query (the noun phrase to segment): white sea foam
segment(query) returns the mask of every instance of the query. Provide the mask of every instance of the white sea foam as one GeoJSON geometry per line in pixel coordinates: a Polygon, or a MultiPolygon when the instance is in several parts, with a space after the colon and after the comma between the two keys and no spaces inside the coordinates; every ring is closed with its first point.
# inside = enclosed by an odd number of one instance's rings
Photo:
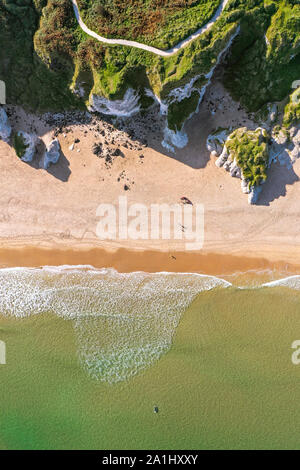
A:
{"type": "MultiPolygon", "coordinates": [[[[45,313],[51,313],[72,322],[78,346],[79,361],[87,372],[96,380],[112,383],[125,380],[153,364],[170,349],[176,329],[184,312],[199,293],[219,287],[226,288],[233,284],[218,277],[189,273],[173,273],[163,272],[151,274],[143,272],[124,274],[111,269],[97,269],[90,266],[63,266],[55,267],[47,266],[42,268],[12,268],[0,269],[0,311],[2,315],[22,318],[45,313]]],[[[269,282],[256,287],[274,287],[283,286],[300,290],[300,274],[269,282]]]]}
{"type": "Polygon", "coordinates": [[[17,268],[0,270],[0,310],[1,314],[22,318],[48,312],[72,321],[77,340],[79,361],[93,378],[111,383],[125,380],[154,363],[169,350],[177,326],[183,313],[198,293],[218,287],[227,287],[231,284],[225,280],[210,276],[195,274],[174,274],[165,272],[152,274],[141,272],[122,274],[112,269],[99,270],[86,266],[45,267],[41,269],[17,268]]]}
{"type": "Polygon", "coordinates": [[[262,287],[279,287],[281,286],[286,287],[297,290],[300,290],[300,275],[292,275],[294,276],[289,276],[285,278],[276,280],[263,284],[262,287]]]}

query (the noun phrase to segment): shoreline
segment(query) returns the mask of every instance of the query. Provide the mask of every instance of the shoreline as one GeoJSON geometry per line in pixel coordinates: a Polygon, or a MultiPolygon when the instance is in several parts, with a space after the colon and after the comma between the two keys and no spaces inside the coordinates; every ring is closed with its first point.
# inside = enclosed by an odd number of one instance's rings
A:
{"type": "Polygon", "coordinates": [[[245,256],[245,254],[237,254],[217,252],[193,252],[150,250],[137,250],[122,248],[114,250],[97,247],[81,249],[67,245],[49,248],[25,245],[20,246],[0,247],[0,268],[6,268],[23,267],[34,268],[46,266],[91,266],[97,269],[104,268],[112,268],[121,273],[125,273],[141,271],[151,273],[160,272],[183,273],[196,273],[216,276],[252,273],[257,274],[268,271],[286,274],[300,274],[300,261],[294,258],[294,262],[282,258],[274,259],[261,256],[245,256]]]}

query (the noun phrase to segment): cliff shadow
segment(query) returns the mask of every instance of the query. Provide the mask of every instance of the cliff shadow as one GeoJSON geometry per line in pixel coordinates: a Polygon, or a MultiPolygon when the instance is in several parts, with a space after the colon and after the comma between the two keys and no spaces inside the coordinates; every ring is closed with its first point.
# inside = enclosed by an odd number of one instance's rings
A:
{"type": "Polygon", "coordinates": [[[210,154],[206,147],[206,141],[208,136],[215,127],[214,116],[207,110],[206,102],[202,102],[197,113],[196,113],[185,123],[184,130],[188,138],[188,144],[182,148],[175,148],[175,152],[170,152],[165,149],[160,142],[158,150],[161,153],[182,163],[189,166],[194,169],[202,169],[206,167],[210,159],[210,154]]]}
{"type": "MultiPolygon", "coordinates": [[[[152,110],[142,115],[136,115],[130,118],[122,119],[123,118],[116,119],[110,118],[110,123],[120,130],[128,133],[131,138],[138,142],[144,143],[146,141],[147,146],[167,157],[175,160],[189,166],[194,169],[201,169],[205,168],[210,160],[210,154],[206,147],[207,137],[217,129],[233,127],[233,129],[245,126],[251,129],[259,126],[253,121],[250,115],[239,103],[235,101],[225,89],[221,80],[223,71],[219,68],[218,72],[207,89],[197,111],[186,121],[183,130],[186,135],[188,140],[187,144],[182,149],[174,146],[174,152],[162,145],[164,138],[164,131],[166,124],[166,117],[159,114],[159,106],[155,106],[152,110]]],[[[107,120],[102,114],[100,119],[107,120]]]]}
{"type": "Polygon", "coordinates": [[[285,197],[287,192],[287,186],[292,185],[299,181],[299,177],[295,172],[293,167],[289,167],[281,165],[277,162],[270,167],[267,180],[263,187],[262,191],[256,204],[260,206],[269,206],[272,202],[281,197],[285,197]]]}
{"type": "Polygon", "coordinates": [[[206,148],[206,140],[215,124],[211,120],[207,119],[205,106],[201,106],[199,112],[194,114],[186,123],[184,127],[184,131],[188,138],[188,143],[182,149],[174,146],[169,142],[167,143],[175,149],[173,151],[162,144],[164,140],[164,131],[166,123],[166,117],[160,115],[159,106],[154,106],[150,111],[127,118],[114,118],[97,113],[99,119],[112,126],[119,131],[127,134],[128,138],[142,154],[143,149],[150,148],[164,156],[175,160],[192,168],[197,169],[205,168],[210,159],[210,155],[206,148]]]}

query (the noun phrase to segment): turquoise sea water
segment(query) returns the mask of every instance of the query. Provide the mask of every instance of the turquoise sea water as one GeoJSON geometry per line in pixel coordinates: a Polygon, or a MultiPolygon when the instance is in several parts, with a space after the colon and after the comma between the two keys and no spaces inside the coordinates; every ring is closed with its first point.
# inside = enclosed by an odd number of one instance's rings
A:
{"type": "Polygon", "coordinates": [[[90,267],[64,267],[0,269],[0,340],[5,341],[7,365],[0,365],[1,412],[0,417],[0,448],[94,448],[105,449],[122,448],[245,448],[298,447],[297,428],[300,424],[300,407],[297,402],[300,391],[300,369],[291,362],[292,342],[300,338],[300,311],[299,304],[300,276],[288,276],[278,280],[279,273],[242,273],[223,279],[199,274],[143,273],[121,274],[111,269],[98,270],[90,267]],[[153,414],[154,405],[159,407],[159,414],[153,414]]]}

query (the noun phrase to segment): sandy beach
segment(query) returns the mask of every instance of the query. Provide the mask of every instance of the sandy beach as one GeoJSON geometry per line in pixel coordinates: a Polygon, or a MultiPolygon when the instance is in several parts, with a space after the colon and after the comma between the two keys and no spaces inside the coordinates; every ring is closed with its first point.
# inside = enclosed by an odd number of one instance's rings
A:
{"type": "Polygon", "coordinates": [[[12,147],[0,141],[0,265],[5,266],[36,266],[46,264],[91,264],[98,267],[114,267],[123,272],[134,270],[188,272],[202,272],[216,274],[238,270],[275,268],[296,272],[300,263],[300,234],[299,187],[300,161],[296,162],[291,170],[276,163],[272,167],[257,206],[250,206],[242,193],[239,179],[233,178],[222,169],[218,169],[206,148],[206,137],[217,127],[255,126],[248,116],[224,91],[217,81],[208,90],[198,113],[186,125],[189,145],[174,154],[161,147],[163,119],[155,121],[150,115],[137,126],[132,117],[125,125],[119,121],[111,123],[92,117],[89,123],[78,124],[66,123],[57,128],[17,109],[9,109],[11,123],[16,130],[36,131],[41,139],[39,152],[32,164],[26,164],[18,159],[12,147]],[[184,241],[150,240],[100,241],[96,233],[98,218],[95,212],[100,203],[116,204],[120,195],[128,197],[128,203],[169,204],[179,203],[183,195],[196,204],[203,204],[205,215],[204,247],[200,252],[185,252],[184,241]],[[58,136],[62,150],[60,162],[46,170],[40,168],[40,158],[45,146],[54,135],[58,136]],[[107,159],[100,158],[93,153],[93,145],[99,142],[117,154],[107,159]]]}

